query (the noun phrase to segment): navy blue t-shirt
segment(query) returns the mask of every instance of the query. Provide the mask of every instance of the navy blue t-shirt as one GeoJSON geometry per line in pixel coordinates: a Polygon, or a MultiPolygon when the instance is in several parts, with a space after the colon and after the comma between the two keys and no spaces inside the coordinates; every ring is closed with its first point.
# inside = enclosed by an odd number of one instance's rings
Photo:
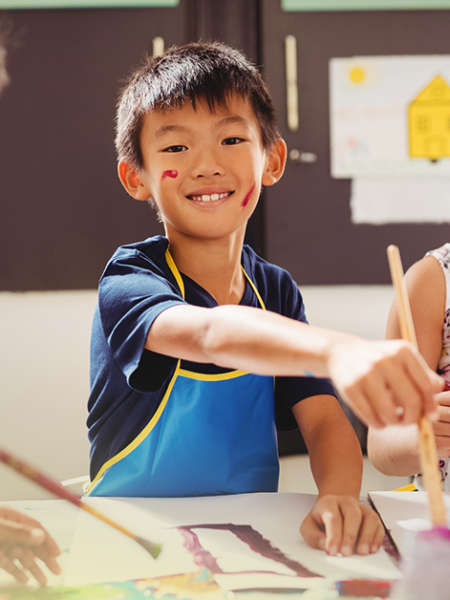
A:
{"type": "MultiPolygon", "coordinates": [[[[149,329],[156,317],[164,310],[174,305],[186,303],[203,307],[217,307],[215,299],[194,281],[181,273],[185,289],[185,300],[181,297],[181,293],[165,258],[169,240],[162,236],[157,236],[141,242],[120,247],[108,263],[99,283],[99,301],[94,317],[91,342],[91,392],[88,404],[89,414],[87,421],[91,446],[91,481],[102,465],[133,441],[151,420],[163,397],[177,364],[177,359],[148,351],[145,344],[149,329]]],[[[248,246],[243,246],[242,265],[247,275],[255,285],[267,310],[301,321],[306,322],[302,296],[288,272],[263,260],[248,246]]],[[[290,409],[302,399],[321,394],[335,394],[329,380],[303,377],[276,377],[275,382],[275,406],[278,430],[289,430],[298,427],[290,409]]],[[[218,373],[230,371],[221,367],[182,361],[182,369],[205,373],[218,373]]],[[[260,307],[257,297],[248,282],[240,305],[260,307]]]]}

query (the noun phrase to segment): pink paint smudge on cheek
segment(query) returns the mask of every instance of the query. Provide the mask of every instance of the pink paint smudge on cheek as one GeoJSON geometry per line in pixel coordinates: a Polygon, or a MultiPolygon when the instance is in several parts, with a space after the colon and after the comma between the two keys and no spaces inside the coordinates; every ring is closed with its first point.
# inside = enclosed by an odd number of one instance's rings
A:
{"type": "Polygon", "coordinates": [[[162,179],[163,181],[166,177],[175,178],[178,176],[178,171],[174,170],[167,170],[162,173],[162,179]]]}
{"type": "Polygon", "coordinates": [[[252,186],[252,187],[248,193],[245,197],[243,201],[241,206],[243,207],[247,206],[255,187],[255,182],[252,186]]]}

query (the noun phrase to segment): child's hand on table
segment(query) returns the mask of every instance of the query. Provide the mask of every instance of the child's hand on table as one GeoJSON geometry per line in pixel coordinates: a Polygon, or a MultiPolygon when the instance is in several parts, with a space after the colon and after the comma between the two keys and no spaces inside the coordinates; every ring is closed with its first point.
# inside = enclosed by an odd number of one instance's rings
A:
{"type": "Polygon", "coordinates": [[[443,389],[444,383],[443,379],[430,369],[413,345],[403,340],[369,341],[348,337],[337,341],[330,350],[329,369],[330,375],[338,392],[355,413],[363,422],[376,428],[397,424],[405,425],[415,423],[425,414],[435,420],[437,407],[435,396],[443,389]]]}
{"type": "Polygon", "coordinates": [[[42,526],[39,522],[9,507],[0,507],[0,567],[12,575],[20,582],[25,583],[29,578],[25,571],[29,572],[41,585],[45,585],[48,580],[36,562],[36,557],[44,562],[51,572],[58,575],[62,572],[55,558],[60,555],[60,551],[55,541],[42,526]]]}
{"type": "Polygon", "coordinates": [[[351,496],[326,495],[318,498],[317,503],[302,523],[300,531],[307,543],[314,548],[324,550],[333,557],[340,553],[344,556],[349,556],[353,554],[365,555],[377,552],[382,544],[384,533],[384,528],[377,514],[369,507],[362,504],[351,496]]]}

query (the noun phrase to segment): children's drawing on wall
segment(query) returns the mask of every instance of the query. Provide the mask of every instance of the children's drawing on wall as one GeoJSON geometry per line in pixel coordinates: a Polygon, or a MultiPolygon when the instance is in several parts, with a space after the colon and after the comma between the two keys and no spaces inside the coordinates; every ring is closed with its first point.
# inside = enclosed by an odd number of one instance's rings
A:
{"type": "Polygon", "coordinates": [[[408,122],[409,154],[410,158],[424,158],[435,162],[450,155],[450,87],[442,77],[438,75],[413,99],[408,108],[408,122]]]}
{"type": "Polygon", "coordinates": [[[331,173],[334,178],[352,178],[351,210],[353,222],[377,224],[399,222],[450,222],[450,56],[444,55],[402,56],[335,58],[330,61],[330,119],[331,173]]]}

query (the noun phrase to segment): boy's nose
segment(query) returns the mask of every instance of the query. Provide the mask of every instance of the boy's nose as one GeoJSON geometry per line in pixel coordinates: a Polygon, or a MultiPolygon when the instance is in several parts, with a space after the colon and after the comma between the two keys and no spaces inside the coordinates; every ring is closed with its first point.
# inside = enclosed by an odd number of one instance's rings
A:
{"type": "Polygon", "coordinates": [[[194,175],[196,178],[201,177],[211,177],[223,174],[223,166],[218,158],[213,151],[207,150],[198,154],[194,163],[194,175]]]}

